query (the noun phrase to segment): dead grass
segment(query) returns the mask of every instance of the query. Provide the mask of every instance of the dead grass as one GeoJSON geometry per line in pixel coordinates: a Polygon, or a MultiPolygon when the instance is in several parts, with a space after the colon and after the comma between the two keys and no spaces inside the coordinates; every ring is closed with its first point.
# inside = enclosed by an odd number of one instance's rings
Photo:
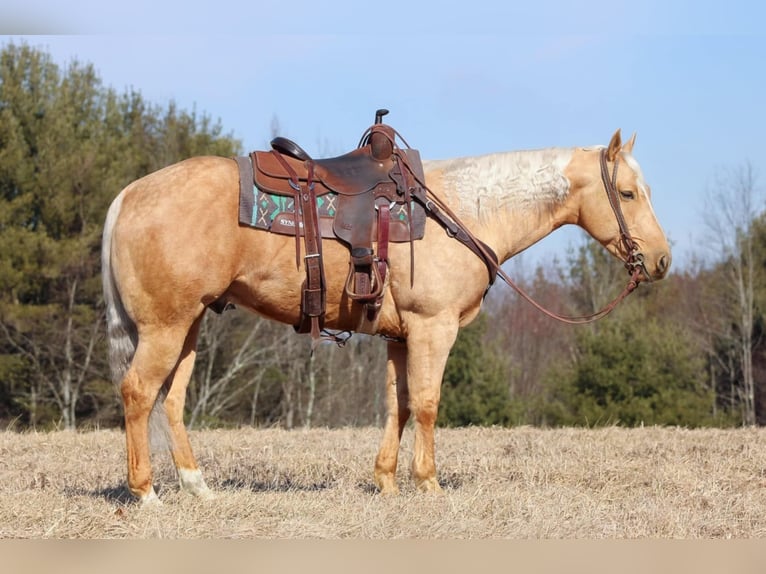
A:
{"type": "Polygon", "coordinates": [[[412,451],[411,431],[406,432],[400,460],[400,497],[382,497],[372,488],[372,463],[382,431],[368,427],[335,430],[288,431],[278,430],[197,431],[191,436],[207,482],[219,494],[214,501],[200,501],[178,490],[174,471],[167,455],[155,456],[156,481],[164,506],[144,509],[133,503],[125,488],[124,436],[115,430],[80,433],[0,433],[0,538],[322,538],[345,539],[407,538],[527,539],[552,538],[766,538],[766,429],[698,430],[653,428],[633,429],[440,429],[437,434],[437,458],[444,495],[426,495],[415,492],[407,472],[412,451]]]}

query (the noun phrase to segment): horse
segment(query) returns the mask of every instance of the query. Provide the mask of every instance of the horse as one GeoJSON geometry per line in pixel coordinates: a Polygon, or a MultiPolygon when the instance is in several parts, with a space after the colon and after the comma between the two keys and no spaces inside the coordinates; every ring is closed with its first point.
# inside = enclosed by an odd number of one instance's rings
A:
{"type": "MultiPolygon", "coordinates": [[[[131,183],[114,198],[105,220],[102,247],[102,275],[107,314],[110,365],[123,402],[127,456],[128,490],[143,503],[159,502],[152,480],[150,440],[157,428],[149,422],[162,419],[181,489],[201,497],[213,496],[197,464],[183,421],[185,394],[193,369],[200,324],[209,305],[222,300],[279,322],[297,325],[301,318],[301,288],[305,273],[302,264],[296,265],[293,238],[239,225],[237,216],[239,183],[237,164],[232,158],[199,156],[165,167],[131,183]]],[[[423,162],[425,184],[433,200],[450,208],[463,227],[493,250],[501,264],[563,225],[578,225],[623,262],[639,256],[641,281],[656,281],[667,275],[671,260],[670,248],[651,205],[651,191],[633,154],[635,134],[624,144],[618,129],[606,146],[537,149],[423,162]],[[616,199],[603,192],[608,183],[603,168],[611,174],[616,199]],[[634,240],[630,250],[624,238],[625,227],[634,240]],[[610,202],[619,202],[619,217],[610,202]]],[[[372,478],[382,494],[398,494],[396,474],[401,436],[407,420],[414,418],[414,448],[410,475],[419,491],[440,492],[435,462],[434,435],[444,368],[459,329],[476,318],[489,285],[487,263],[452,236],[432,217],[427,218],[424,238],[410,243],[391,243],[388,248],[389,271],[375,333],[387,337],[386,396],[387,413],[372,478]]],[[[326,328],[352,331],[365,311],[344,292],[349,258],[348,246],[329,238],[322,242],[326,290],[326,328]]]]}

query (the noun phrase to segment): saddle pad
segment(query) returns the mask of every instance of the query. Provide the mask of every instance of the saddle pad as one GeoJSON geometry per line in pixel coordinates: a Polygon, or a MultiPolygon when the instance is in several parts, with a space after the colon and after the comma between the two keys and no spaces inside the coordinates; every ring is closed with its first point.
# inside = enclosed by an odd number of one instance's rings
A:
{"type": "MultiPolygon", "coordinates": [[[[253,183],[252,164],[249,157],[236,158],[240,174],[239,224],[284,235],[295,235],[295,210],[294,199],[288,196],[273,194],[260,189],[253,183]]],[[[389,240],[393,242],[407,242],[411,239],[422,239],[424,235],[426,215],[424,208],[417,202],[411,200],[409,214],[405,202],[396,202],[391,205],[390,218],[389,240]],[[410,233],[410,224],[412,224],[412,237],[410,233]]],[[[330,192],[316,198],[320,222],[320,228],[323,238],[337,238],[333,225],[339,206],[340,198],[338,193],[330,192]]],[[[374,218],[373,237],[377,237],[377,218],[374,218]]],[[[302,235],[302,222],[300,228],[302,235]]]]}

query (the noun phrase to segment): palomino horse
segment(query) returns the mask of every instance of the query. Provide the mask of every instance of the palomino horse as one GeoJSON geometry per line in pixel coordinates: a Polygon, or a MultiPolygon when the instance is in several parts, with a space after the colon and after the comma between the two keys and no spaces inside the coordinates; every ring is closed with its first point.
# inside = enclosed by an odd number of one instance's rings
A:
{"type": "MultiPolygon", "coordinates": [[[[196,463],[183,421],[185,393],[193,368],[200,323],[208,305],[219,300],[229,301],[271,319],[294,325],[300,321],[303,266],[296,267],[293,238],[238,225],[238,168],[231,158],[197,157],[163,168],[128,185],[109,208],[103,236],[103,276],[110,344],[110,362],[124,402],[129,490],[144,502],[157,501],[150,462],[149,419],[153,411],[165,415],[171,451],[182,488],[202,497],[211,494],[196,463]]],[[[623,146],[618,129],[607,147],[555,149],[503,153],[424,163],[426,183],[433,198],[454,211],[467,229],[493,249],[502,263],[564,224],[578,224],[619,259],[628,260],[624,237],[606,193],[601,163],[605,151],[607,173],[613,173],[619,158],[615,196],[641,262],[642,281],[664,278],[670,264],[670,248],[651,208],[649,188],[632,153],[635,136],[623,146]]],[[[389,245],[389,275],[376,333],[389,337],[386,388],[388,413],[373,476],[382,493],[397,493],[396,472],[400,440],[405,423],[413,415],[415,438],[411,474],[421,491],[440,491],[434,458],[434,431],[444,367],[459,329],[477,316],[488,284],[487,266],[481,259],[429,217],[424,239],[414,242],[415,273],[411,281],[410,245],[403,243],[389,245]]],[[[359,324],[361,309],[344,293],[349,257],[348,248],[335,240],[324,240],[323,253],[327,289],[325,327],[349,331],[359,324]]]]}

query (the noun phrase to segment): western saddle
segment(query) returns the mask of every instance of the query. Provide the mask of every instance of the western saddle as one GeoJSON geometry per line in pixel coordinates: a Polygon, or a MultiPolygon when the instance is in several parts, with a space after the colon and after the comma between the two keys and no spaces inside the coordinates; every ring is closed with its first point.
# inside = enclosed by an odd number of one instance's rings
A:
{"type": "Polygon", "coordinates": [[[451,219],[447,218],[427,196],[422,164],[417,150],[396,145],[397,132],[381,120],[389,111],[381,108],[375,113],[375,123],[365,131],[356,149],[341,156],[324,159],[313,159],[299,145],[284,137],[276,137],[271,142],[271,151],[254,151],[248,157],[235,157],[240,169],[240,211],[253,212],[253,183],[260,193],[293,199],[293,213],[280,213],[278,220],[268,223],[271,232],[295,234],[296,266],[300,268],[302,235],[305,252],[303,259],[307,276],[302,286],[301,321],[295,328],[300,333],[310,333],[315,341],[321,338],[324,327],[326,284],[322,256],[322,238],[336,238],[346,243],[350,250],[349,272],[345,284],[345,293],[351,300],[364,306],[361,323],[355,331],[372,333],[384,298],[388,266],[388,242],[410,242],[410,277],[414,281],[413,240],[424,238],[426,213],[435,218],[449,234],[465,244],[484,260],[490,271],[490,285],[494,278],[494,269],[469,235],[451,219]],[[318,199],[328,202],[338,200],[330,217],[319,217],[318,199]],[[392,217],[392,209],[399,213],[400,217],[392,217]]]}
{"type": "Polygon", "coordinates": [[[253,151],[248,158],[236,158],[243,173],[247,173],[248,163],[253,175],[251,180],[260,192],[294,198],[294,213],[287,227],[295,234],[296,264],[300,268],[302,235],[305,251],[303,259],[306,272],[301,301],[302,319],[295,329],[302,333],[310,332],[315,339],[319,338],[324,324],[326,286],[322,257],[322,237],[337,237],[350,247],[349,271],[345,285],[345,293],[352,300],[365,306],[365,321],[374,322],[382,305],[388,267],[388,241],[412,241],[423,237],[426,213],[421,206],[412,206],[411,193],[424,179],[421,161],[417,149],[400,150],[395,143],[395,130],[381,121],[388,111],[383,109],[376,111],[375,123],[364,133],[357,149],[338,157],[314,160],[299,145],[284,137],[276,137],[271,142],[271,151],[253,151]],[[320,219],[316,199],[330,194],[338,196],[333,219],[320,219]],[[391,220],[391,210],[398,204],[408,213],[401,221],[391,220]],[[373,246],[377,242],[377,255],[373,246]]]}

